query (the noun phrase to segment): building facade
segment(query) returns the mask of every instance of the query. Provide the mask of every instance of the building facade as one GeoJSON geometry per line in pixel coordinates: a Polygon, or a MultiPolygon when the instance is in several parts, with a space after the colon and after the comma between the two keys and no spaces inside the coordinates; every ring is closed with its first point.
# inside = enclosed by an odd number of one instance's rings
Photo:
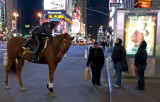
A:
{"type": "Polygon", "coordinates": [[[5,29],[5,1],[4,0],[0,0],[0,33],[2,34],[5,29]]]}
{"type": "Polygon", "coordinates": [[[12,26],[12,20],[15,20],[15,16],[14,18],[13,14],[16,10],[17,11],[18,11],[17,8],[17,0],[5,0],[5,24],[6,28],[5,26],[6,32],[10,35],[14,34],[13,33],[12,26]]]}
{"type": "Polygon", "coordinates": [[[73,1],[74,7],[72,20],[73,20],[72,30],[72,34],[75,36],[77,36],[77,38],[81,38],[80,39],[85,37],[87,30],[86,32],[87,17],[87,0],[75,0],[73,1]]]}

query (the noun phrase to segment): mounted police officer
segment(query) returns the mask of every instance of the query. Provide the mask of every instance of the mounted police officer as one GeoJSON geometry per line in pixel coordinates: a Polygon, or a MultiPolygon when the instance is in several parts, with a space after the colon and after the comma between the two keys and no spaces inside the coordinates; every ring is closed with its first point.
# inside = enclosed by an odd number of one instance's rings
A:
{"type": "Polygon", "coordinates": [[[42,46],[43,43],[42,40],[41,36],[46,36],[50,37],[53,35],[51,35],[54,28],[57,27],[60,22],[60,19],[56,17],[53,17],[50,22],[46,22],[44,23],[40,26],[36,27],[31,31],[32,37],[36,43],[36,47],[35,47],[33,56],[32,57],[32,62],[36,62],[39,61],[38,56],[39,51],[42,46]]]}

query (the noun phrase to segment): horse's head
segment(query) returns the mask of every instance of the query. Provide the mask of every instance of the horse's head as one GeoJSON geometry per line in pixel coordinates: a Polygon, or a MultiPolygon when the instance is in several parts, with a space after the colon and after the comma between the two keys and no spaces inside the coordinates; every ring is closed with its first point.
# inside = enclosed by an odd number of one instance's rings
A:
{"type": "Polygon", "coordinates": [[[64,34],[60,36],[64,36],[63,37],[61,40],[61,42],[59,46],[60,46],[60,52],[59,52],[57,57],[58,57],[62,58],[66,52],[67,52],[70,47],[72,43],[72,39],[73,41],[74,37],[72,37],[67,33],[64,34]]]}

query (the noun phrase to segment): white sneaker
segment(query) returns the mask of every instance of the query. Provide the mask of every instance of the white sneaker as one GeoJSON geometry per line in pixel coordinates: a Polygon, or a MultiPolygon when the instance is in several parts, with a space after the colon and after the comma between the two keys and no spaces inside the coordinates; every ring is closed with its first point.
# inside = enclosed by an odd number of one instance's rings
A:
{"type": "Polygon", "coordinates": [[[115,84],[114,85],[115,88],[120,88],[120,86],[115,84]]]}

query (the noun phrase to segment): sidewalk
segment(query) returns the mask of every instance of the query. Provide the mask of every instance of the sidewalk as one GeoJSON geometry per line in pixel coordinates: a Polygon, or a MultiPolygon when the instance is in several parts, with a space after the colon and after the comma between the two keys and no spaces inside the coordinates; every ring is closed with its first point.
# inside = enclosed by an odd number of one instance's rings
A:
{"type": "Polygon", "coordinates": [[[118,89],[116,87],[115,89],[113,84],[114,84],[116,79],[114,78],[114,74],[113,70],[109,69],[107,69],[108,75],[109,84],[110,94],[110,102],[160,102],[160,93],[159,95],[160,89],[160,79],[156,79],[146,78],[146,89],[142,91],[141,90],[137,90],[135,87],[137,86],[138,78],[139,77],[133,78],[127,78],[129,77],[122,78],[122,87],[118,89]]]}

